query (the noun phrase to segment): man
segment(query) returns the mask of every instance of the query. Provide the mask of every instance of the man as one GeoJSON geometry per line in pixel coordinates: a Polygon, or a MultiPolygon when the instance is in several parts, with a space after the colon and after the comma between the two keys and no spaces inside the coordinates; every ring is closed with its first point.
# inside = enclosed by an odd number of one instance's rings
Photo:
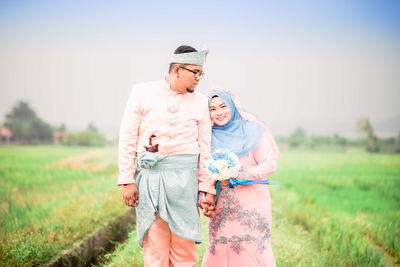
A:
{"type": "Polygon", "coordinates": [[[124,202],[129,206],[136,207],[138,239],[143,249],[144,262],[146,266],[196,266],[196,254],[195,243],[201,242],[201,228],[197,205],[198,192],[205,196],[201,203],[204,214],[209,217],[213,212],[215,190],[213,182],[207,175],[206,162],[210,153],[211,131],[211,123],[208,110],[207,98],[194,90],[203,75],[203,64],[208,51],[199,51],[189,46],[179,46],[172,57],[168,75],[164,80],[134,85],[124,113],[120,131],[119,152],[119,166],[120,172],[118,184],[123,186],[122,193],[124,202]],[[138,164],[136,170],[134,163],[135,158],[138,164]]]}

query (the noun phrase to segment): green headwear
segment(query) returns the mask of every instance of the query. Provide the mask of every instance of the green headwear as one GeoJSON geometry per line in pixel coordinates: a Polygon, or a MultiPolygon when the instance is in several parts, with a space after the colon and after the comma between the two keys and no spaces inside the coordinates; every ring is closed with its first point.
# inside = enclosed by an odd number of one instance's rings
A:
{"type": "Polygon", "coordinates": [[[208,50],[202,50],[204,51],[194,52],[185,53],[177,54],[173,54],[171,58],[171,63],[175,63],[186,64],[194,65],[203,66],[203,65],[205,61],[207,53],[208,55],[208,50]]]}

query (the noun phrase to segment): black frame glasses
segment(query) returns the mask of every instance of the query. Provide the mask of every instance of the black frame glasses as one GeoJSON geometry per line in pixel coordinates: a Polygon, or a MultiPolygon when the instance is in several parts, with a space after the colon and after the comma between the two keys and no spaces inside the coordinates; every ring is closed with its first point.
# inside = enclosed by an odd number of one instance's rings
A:
{"type": "Polygon", "coordinates": [[[200,79],[204,76],[204,72],[200,71],[201,72],[197,72],[193,70],[187,68],[183,66],[178,66],[181,68],[188,71],[193,73],[194,74],[194,78],[196,79],[200,79]]]}

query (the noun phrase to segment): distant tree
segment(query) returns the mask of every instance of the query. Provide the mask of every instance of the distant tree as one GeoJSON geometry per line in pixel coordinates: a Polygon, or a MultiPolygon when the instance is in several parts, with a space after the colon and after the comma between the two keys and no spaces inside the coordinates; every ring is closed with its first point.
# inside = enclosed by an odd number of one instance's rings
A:
{"type": "Polygon", "coordinates": [[[71,133],[67,134],[65,138],[63,143],[67,145],[89,146],[103,146],[107,144],[108,143],[106,138],[102,135],[100,133],[87,130],[85,131],[73,134],[74,133],[71,133]]]}
{"type": "Polygon", "coordinates": [[[307,139],[305,131],[301,128],[297,128],[291,135],[288,140],[288,143],[290,147],[297,147],[301,145],[302,144],[306,144],[307,139]]]}
{"type": "Polygon", "coordinates": [[[399,133],[397,137],[396,144],[396,152],[399,153],[400,153],[400,130],[399,133]]]}
{"type": "Polygon", "coordinates": [[[310,139],[310,146],[313,147],[321,145],[330,145],[331,143],[331,137],[327,136],[320,136],[312,135],[310,139]]]}
{"type": "Polygon", "coordinates": [[[64,122],[63,124],[62,124],[58,127],[57,131],[64,132],[66,131],[66,126],[64,122]]]}
{"type": "Polygon", "coordinates": [[[91,123],[88,125],[88,129],[87,129],[89,132],[98,133],[98,129],[91,123]]]}
{"type": "Polygon", "coordinates": [[[50,125],[38,118],[35,118],[32,123],[32,135],[34,140],[38,140],[42,142],[49,141],[50,143],[53,139],[53,132],[50,125]]]}
{"type": "Polygon", "coordinates": [[[378,145],[381,146],[395,147],[397,142],[397,138],[395,137],[386,137],[381,138],[378,138],[378,145]]]}
{"type": "Polygon", "coordinates": [[[23,143],[52,142],[53,137],[53,132],[51,126],[38,117],[37,116],[35,111],[31,108],[27,102],[21,101],[14,106],[10,112],[5,115],[6,119],[4,125],[10,129],[13,133],[16,142],[23,143]]]}
{"type": "Polygon", "coordinates": [[[366,138],[364,137],[359,137],[361,138],[349,139],[346,140],[347,144],[347,145],[352,146],[357,146],[361,147],[363,146],[367,147],[366,146],[368,142],[366,138]]]}
{"type": "Polygon", "coordinates": [[[367,118],[363,118],[359,120],[357,124],[357,130],[363,134],[365,134],[367,137],[367,151],[372,152],[377,152],[379,151],[378,140],[374,132],[371,124],[367,118]]]}
{"type": "Polygon", "coordinates": [[[346,146],[347,142],[346,138],[342,136],[338,135],[340,134],[335,133],[333,136],[332,140],[332,144],[338,146],[346,146]]]}
{"type": "Polygon", "coordinates": [[[27,120],[36,118],[36,112],[30,107],[28,103],[24,101],[20,101],[14,106],[10,112],[6,114],[6,118],[9,119],[25,119],[27,120]]]}

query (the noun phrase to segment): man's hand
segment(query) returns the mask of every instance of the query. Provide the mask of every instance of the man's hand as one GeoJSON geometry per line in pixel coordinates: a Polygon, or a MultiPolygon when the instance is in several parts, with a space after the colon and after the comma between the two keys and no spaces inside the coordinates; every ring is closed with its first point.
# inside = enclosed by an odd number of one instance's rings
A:
{"type": "Polygon", "coordinates": [[[129,206],[132,207],[136,207],[138,203],[138,192],[136,184],[126,184],[128,185],[123,185],[122,194],[124,203],[129,206]]]}
{"type": "Polygon", "coordinates": [[[215,213],[215,195],[208,193],[207,193],[204,199],[200,201],[200,206],[204,215],[207,217],[213,216],[215,213]]]}

